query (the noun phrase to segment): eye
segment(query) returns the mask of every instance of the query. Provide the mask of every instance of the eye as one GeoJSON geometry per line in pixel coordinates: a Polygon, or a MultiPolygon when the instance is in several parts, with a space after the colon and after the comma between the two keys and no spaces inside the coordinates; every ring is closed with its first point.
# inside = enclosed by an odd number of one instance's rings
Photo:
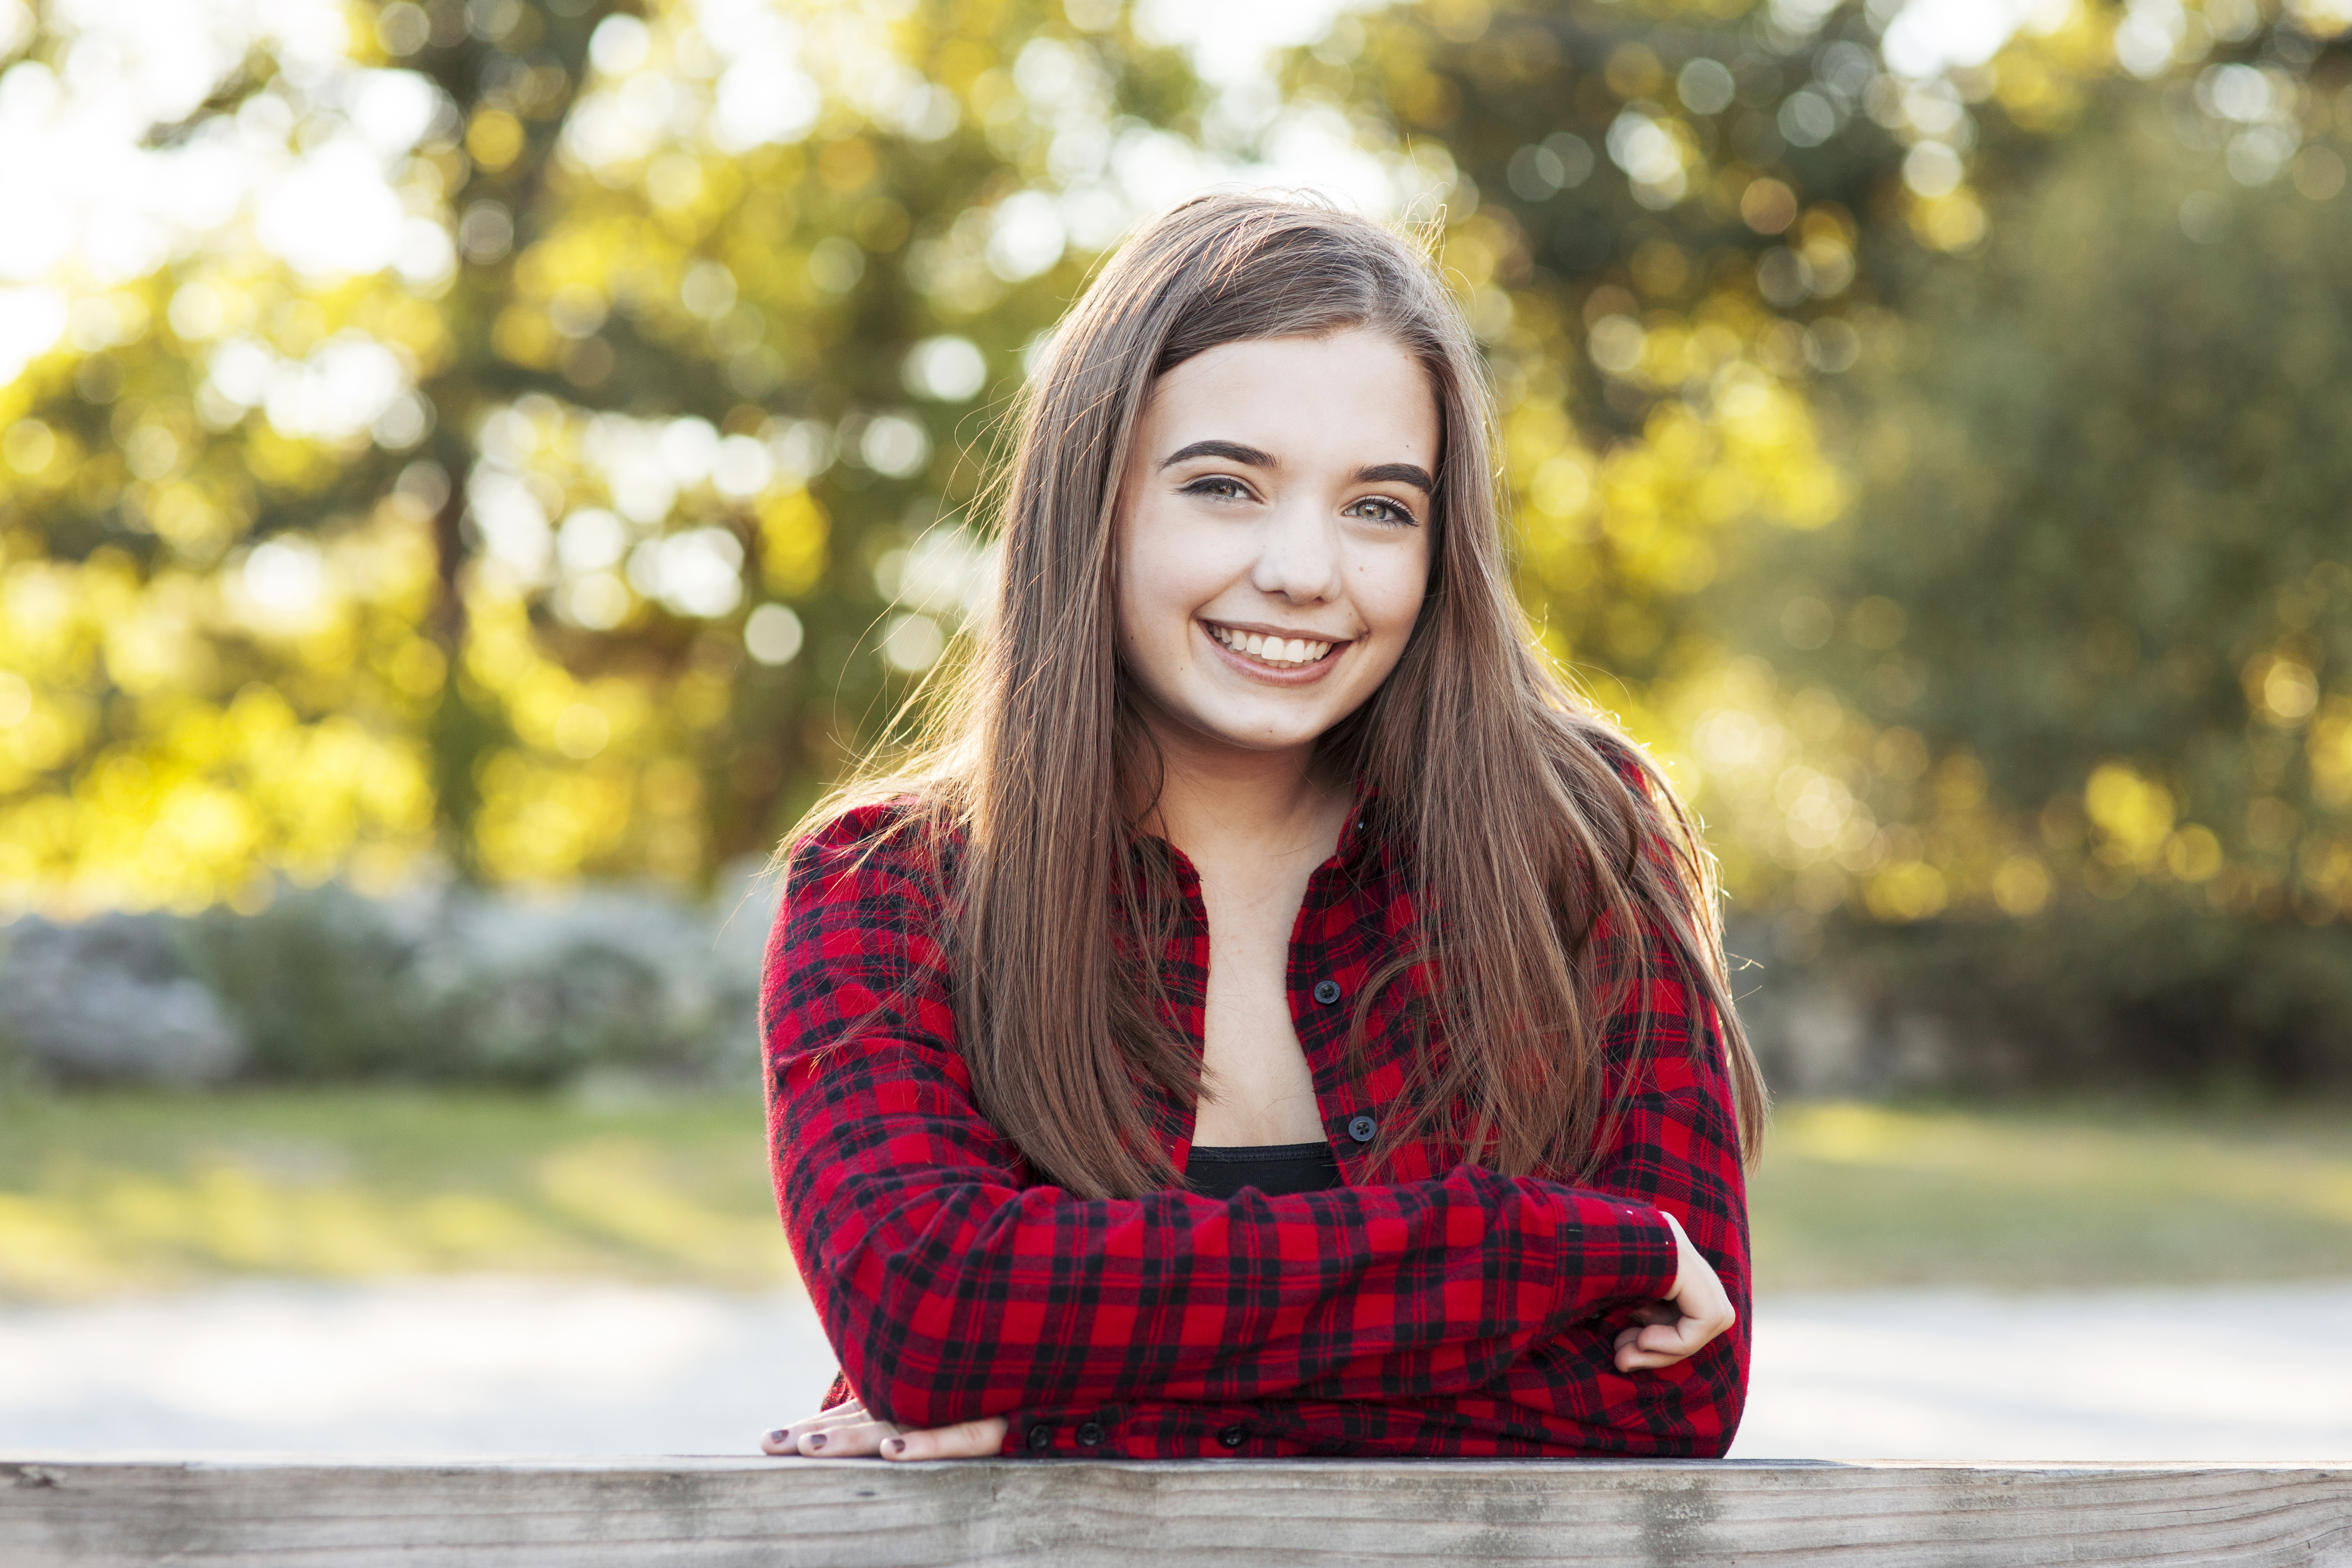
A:
{"type": "Polygon", "coordinates": [[[1418,526],[1417,519],[1401,503],[1385,497],[1372,496],[1364,498],[1345,509],[1345,515],[1362,517],[1392,526],[1418,526]]]}
{"type": "Polygon", "coordinates": [[[1217,500],[1237,500],[1249,499],[1250,491],[1238,480],[1227,476],[1212,476],[1194,480],[1183,487],[1182,493],[1217,500]]]}

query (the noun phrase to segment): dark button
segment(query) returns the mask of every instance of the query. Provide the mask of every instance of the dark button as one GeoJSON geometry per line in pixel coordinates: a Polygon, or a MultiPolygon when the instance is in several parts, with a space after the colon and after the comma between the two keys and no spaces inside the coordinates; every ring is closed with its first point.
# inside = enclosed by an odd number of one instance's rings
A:
{"type": "Polygon", "coordinates": [[[1378,1129],[1378,1124],[1372,1116],[1360,1114],[1349,1121],[1347,1129],[1349,1138],[1360,1143],[1367,1143],[1373,1140],[1378,1129]]]}
{"type": "Polygon", "coordinates": [[[1227,1449],[1236,1449],[1245,1442],[1251,1434],[1245,1426],[1234,1425],[1222,1429],[1216,1434],[1217,1441],[1227,1449]]]}
{"type": "Polygon", "coordinates": [[[1087,1422],[1077,1427],[1075,1435],[1076,1442],[1082,1447],[1096,1447],[1103,1442],[1105,1436],[1104,1428],[1097,1423],[1087,1422]]]}
{"type": "Polygon", "coordinates": [[[1336,981],[1327,978],[1317,983],[1313,988],[1312,994],[1318,1003],[1326,1005],[1336,1004],[1340,998],[1342,989],[1336,981]]]}
{"type": "Polygon", "coordinates": [[[1053,1437],[1051,1427],[1044,1423],[1030,1427],[1027,1436],[1028,1447],[1034,1451],[1042,1452],[1051,1447],[1053,1437]]]}

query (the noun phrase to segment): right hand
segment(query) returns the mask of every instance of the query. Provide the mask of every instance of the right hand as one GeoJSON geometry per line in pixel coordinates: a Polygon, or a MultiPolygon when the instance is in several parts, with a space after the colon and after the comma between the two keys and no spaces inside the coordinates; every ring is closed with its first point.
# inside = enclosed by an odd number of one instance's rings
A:
{"type": "Polygon", "coordinates": [[[1661,1209],[1677,1242],[1678,1271],[1667,1299],[1635,1314],[1640,1321],[1620,1331],[1616,1339],[1615,1365],[1621,1372],[1664,1367],[1684,1361],[1734,1324],[1738,1318],[1715,1268],[1693,1245],[1674,1215],[1661,1209]]]}
{"type": "Polygon", "coordinates": [[[781,1457],[798,1455],[833,1458],[879,1455],[893,1461],[979,1458],[1000,1453],[1008,1426],[1003,1417],[988,1417],[936,1429],[908,1431],[870,1415],[858,1399],[853,1399],[766,1435],[761,1445],[762,1453],[781,1457]]]}

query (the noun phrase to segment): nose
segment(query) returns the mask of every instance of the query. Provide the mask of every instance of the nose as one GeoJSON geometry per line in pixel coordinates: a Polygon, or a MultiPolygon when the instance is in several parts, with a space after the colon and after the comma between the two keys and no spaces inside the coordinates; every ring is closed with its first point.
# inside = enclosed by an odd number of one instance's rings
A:
{"type": "Polygon", "coordinates": [[[1252,574],[1252,585],[1263,593],[1286,598],[1294,603],[1314,603],[1337,597],[1340,585],[1340,540],[1336,520],[1320,515],[1318,508],[1293,500],[1270,509],[1263,525],[1258,555],[1252,574]]]}

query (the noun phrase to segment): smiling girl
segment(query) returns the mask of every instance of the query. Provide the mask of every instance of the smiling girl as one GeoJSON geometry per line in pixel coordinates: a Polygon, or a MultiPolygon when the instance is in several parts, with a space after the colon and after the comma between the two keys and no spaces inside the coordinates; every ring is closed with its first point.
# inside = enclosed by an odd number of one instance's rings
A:
{"type": "Polygon", "coordinates": [[[1027,394],[1003,500],[998,599],[927,749],[898,770],[871,766],[787,840],[785,896],[769,947],[763,1010],[773,1176],[791,1246],[844,1371],[824,1412],[768,1435],[768,1453],[835,1456],[1721,1455],[1745,1397],[1748,1281],[1742,1154],[1759,1127],[1764,1091],[1726,993],[1710,864],[1674,795],[1636,747],[1559,683],[1510,596],[1484,383],[1473,342],[1425,258],[1381,225],[1304,203],[1227,195],[1190,203],[1131,237],[1069,314],[1027,394]]]}

